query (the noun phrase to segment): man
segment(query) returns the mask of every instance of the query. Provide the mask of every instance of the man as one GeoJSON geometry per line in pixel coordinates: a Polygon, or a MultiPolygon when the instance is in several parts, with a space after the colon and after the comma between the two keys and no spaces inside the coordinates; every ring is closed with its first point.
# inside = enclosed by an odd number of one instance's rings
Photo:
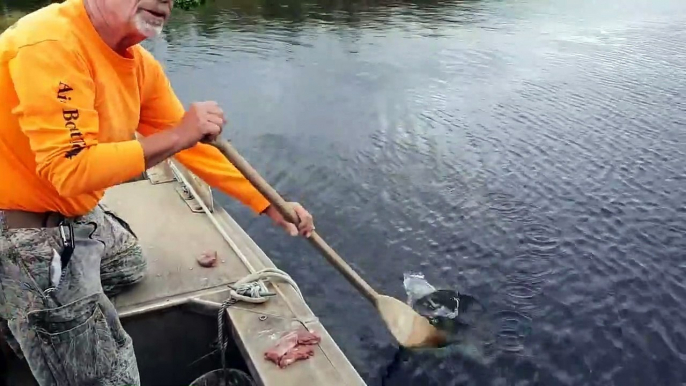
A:
{"type": "Polygon", "coordinates": [[[172,156],[210,184],[282,226],[292,235],[309,236],[314,228],[311,215],[296,203],[292,204],[300,220],[298,227],[285,221],[234,167],[215,149],[203,142],[219,136],[226,121],[220,107],[214,102],[193,103],[186,112],[172,90],[160,64],[137,43],[160,33],[171,12],[172,0],[68,0],[29,14],[0,36],[0,314],[40,385],[136,385],[140,383],[131,339],[122,328],[109,297],[143,277],[145,262],[135,235],[122,219],[98,204],[105,189],[141,174],[144,170],[172,156]],[[144,138],[131,140],[137,130],[144,138]]]}

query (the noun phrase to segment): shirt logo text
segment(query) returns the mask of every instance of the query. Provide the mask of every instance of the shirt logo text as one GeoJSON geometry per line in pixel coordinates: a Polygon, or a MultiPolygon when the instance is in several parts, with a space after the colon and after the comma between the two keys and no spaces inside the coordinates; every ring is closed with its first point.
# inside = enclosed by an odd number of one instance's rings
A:
{"type": "MultiPolygon", "coordinates": [[[[85,141],[83,135],[78,127],[79,110],[75,108],[69,108],[71,109],[64,108],[62,111],[62,116],[65,128],[69,131],[70,137],[70,143],[72,147],[65,155],[66,159],[71,159],[80,153],[85,147],[85,141]]],[[[68,94],[74,89],[67,85],[66,83],[60,82],[57,94],[58,101],[65,104],[72,99],[68,94]]]]}

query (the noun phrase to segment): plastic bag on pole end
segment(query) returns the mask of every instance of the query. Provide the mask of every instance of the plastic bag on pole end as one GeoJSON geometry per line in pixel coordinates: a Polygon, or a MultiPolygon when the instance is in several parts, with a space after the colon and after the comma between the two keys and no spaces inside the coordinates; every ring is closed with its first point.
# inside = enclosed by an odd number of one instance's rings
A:
{"type": "Polygon", "coordinates": [[[427,295],[436,291],[435,287],[434,287],[427,281],[422,273],[404,273],[404,278],[403,283],[408,299],[407,303],[411,306],[419,299],[427,295]]]}
{"type": "Polygon", "coordinates": [[[407,303],[422,315],[428,318],[442,317],[444,318],[453,319],[458,316],[459,299],[459,295],[457,291],[447,290],[438,290],[426,280],[422,273],[405,273],[403,283],[408,299],[407,303]]]}

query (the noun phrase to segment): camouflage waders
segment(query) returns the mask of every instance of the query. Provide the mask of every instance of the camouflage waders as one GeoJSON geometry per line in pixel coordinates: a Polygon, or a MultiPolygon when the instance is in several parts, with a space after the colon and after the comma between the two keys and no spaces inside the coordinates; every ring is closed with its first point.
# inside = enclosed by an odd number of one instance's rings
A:
{"type": "Polygon", "coordinates": [[[7,339],[18,354],[23,354],[40,386],[74,386],[89,385],[116,386],[140,384],[137,364],[131,339],[121,326],[115,309],[108,297],[114,295],[126,286],[142,280],[146,265],[141,248],[127,224],[100,205],[86,215],[70,219],[73,224],[74,250],[57,287],[52,291],[49,274],[50,264],[55,252],[61,253],[63,249],[58,227],[30,228],[11,228],[0,210],[0,319],[6,322],[12,335],[7,339]]]}

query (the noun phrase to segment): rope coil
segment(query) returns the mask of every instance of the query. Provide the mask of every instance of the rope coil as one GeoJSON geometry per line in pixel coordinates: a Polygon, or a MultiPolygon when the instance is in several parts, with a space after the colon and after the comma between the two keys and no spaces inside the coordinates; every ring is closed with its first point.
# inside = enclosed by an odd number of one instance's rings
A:
{"type": "Polygon", "coordinates": [[[298,286],[292,278],[285,272],[276,268],[266,268],[246,276],[228,287],[232,288],[230,292],[231,297],[237,300],[252,303],[264,303],[271,297],[277,294],[273,292],[269,292],[264,284],[265,281],[270,282],[275,279],[287,283],[293,287],[300,298],[304,299],[298,286]]]}

